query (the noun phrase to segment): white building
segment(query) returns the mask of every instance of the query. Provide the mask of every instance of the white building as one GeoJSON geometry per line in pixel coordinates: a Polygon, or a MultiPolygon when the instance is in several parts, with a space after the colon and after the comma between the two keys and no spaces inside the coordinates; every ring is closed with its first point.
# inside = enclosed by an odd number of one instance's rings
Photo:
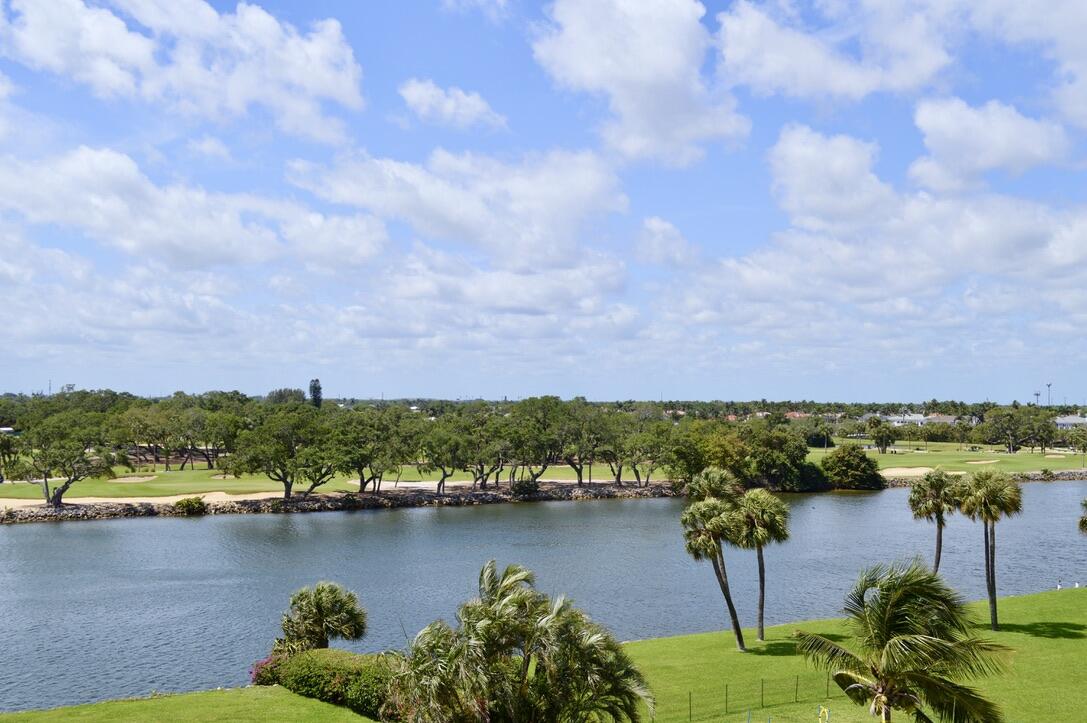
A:
{"type": "Polygon", "coordinates": [[[1054,421],[1058,429],[1063,430],[1067,430],[1079,427],[1087,426],[1087,417],[1076,415],[1058,416],[1054,421]]]}

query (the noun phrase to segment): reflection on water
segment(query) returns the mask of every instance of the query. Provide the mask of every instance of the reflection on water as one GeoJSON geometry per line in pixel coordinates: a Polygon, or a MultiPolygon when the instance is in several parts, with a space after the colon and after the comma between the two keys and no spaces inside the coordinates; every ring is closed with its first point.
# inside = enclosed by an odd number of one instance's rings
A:
{"type": "MultiPolygon", "coordinates": [[[[472,595],[479,568],[488,559],[525,564],[536,572],[542,590],[566,593],[624,640],[727,628],[723,603],[709,568],[693,562],[684,553],[678,522],[681,501],[660,499],[554,503],[296,515],[225,516],[196,519],[141,519],[0,527],[0,709],[42,707],[135,695],[245,684],[249,663],[266,655],[291,591],[319,580],[335,580],[357,591],[369,612],[370,632],[354,649],[371,650],[400,647],[424,625],[439,617],[451,618],[459,602],[472,595]]],[[[905,489],[881,492],[790,496],[792,539],[767,551],[767,624],[836,615],[845,593],[864,565],[915,555],[931,558],[935,528],[910,518],[905,489]]],[[[1087,581],[1087,541],[1074,528],[1087,482],[1024,485],[1024,515],[1000,524],[998,560],[1001,594],[1018,594],[1087,581]]],[[[941,572],[970,599],[984,597],[980,526],[955,517],[947,529],[941,572]]],[[[753,625],[756,578],[754,554],[730,550],[726,559],[743,622],[753,625]]]]}

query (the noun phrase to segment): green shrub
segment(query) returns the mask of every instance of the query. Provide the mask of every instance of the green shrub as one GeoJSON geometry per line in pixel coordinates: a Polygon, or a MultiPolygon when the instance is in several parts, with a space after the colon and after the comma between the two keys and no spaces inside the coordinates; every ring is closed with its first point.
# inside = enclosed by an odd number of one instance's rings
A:
{"type": "Polygon", "coordinates": [[[883,489],[887,484],[879,471],[877,462],[868,455],[857,444],[843,444],[827,454],[821,463],[831,487],[838,489],[873,490],[883,489]]]}
{"type": "Polygon", "coordinates": [[[1055,475],[1052,470],[1044,467],[1041,471],[1041,476],[1042,480],[1047,481],[1052,481],[1055,479],[1055,475]]]}
{"type": "Polygon", "coordinates": [[[313,649],[294,655],[275,666],[279,684],[297,694],[348,708],[356,713],[377,719],[385,701],[392,676],[392,672],[385,658],[379,655],[360,655],[337,649],[313,649]]]}
{"type": "Polygon", "coordinates": [[[531,496],[539,493],[539,484],[537,480],[527,479],[514,481],[511,487],[511,491],[514,496],[519,497],[531,496]]]}
{"type": "Polygon", "coordinates": [[[187,516],[201,516],[207,514],[207,506],[201,497],[189,497],[174,502],[174,508],[181,514],[187,516]]]}

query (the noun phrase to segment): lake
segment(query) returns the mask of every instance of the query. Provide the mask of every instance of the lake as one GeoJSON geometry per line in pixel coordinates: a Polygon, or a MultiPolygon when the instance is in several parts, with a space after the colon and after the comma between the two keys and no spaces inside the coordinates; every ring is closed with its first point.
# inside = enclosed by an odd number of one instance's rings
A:
{"type": "MultiPolygon", "coordinates": [[[[252,662],[267,655],[292,591],[320,580],[334,580],[356,591],[369,614],[369,634],[358,644],[333,643],[361,651],[402,648],[419,629],[441,616],[451,621],[458,604],[472,595],[479,569],[489,559],[520,563],[535,571],[542,591],[566,594],[623,640],[714,630],[728,627],[724,604],[708,563],[695,563],[685,555],[678,520],[683,501],[673,499],[568,502],[288,515],[229,515],[190,519],[134,519],[0,527],[0,710],[47,707],[161,692],[244,685],[252,662]]],[[[905,488],[877,492],[786,496],[792,511],[790,542],[767,549],[767,624],[838,615],[843,597],[864,565],[918,555],[931,562],[935,527],[911,519],[905,488]]],[[[1001,595],[1027,593],[1087,581],[1087,539],[1075,531],[1087,481],[1024,484],[1024,515],[998,524],[998,582],[1001,595]]],[[[955,516],[946,530],[941,572],[970,600],[984,597],[981,526],[955,516]]],[[[726,551],[730,579],[744,626],[754,625],[757,578],[754,552],[726,551]]]]}

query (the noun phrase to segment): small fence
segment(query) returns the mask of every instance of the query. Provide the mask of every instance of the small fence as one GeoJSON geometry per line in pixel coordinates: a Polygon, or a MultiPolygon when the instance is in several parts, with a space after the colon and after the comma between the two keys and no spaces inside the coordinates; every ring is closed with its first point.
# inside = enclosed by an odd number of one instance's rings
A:
{"type": "MultiPolygon", "coordinates": [[[[720,720],[727,715],[730,720],[744,720],[743,714],[750,713],[750,721],[772,720],[788,723],[794,720],[815,721],[820,719],[820,708],[826,713],[826,709],[832,701],[835,708],[852,707],[852,703],[826,673],[802,673],[795,676],[752,679],[740,682],[724,682],[718,687],[711,689],[704,685],[697,690],[688,691],[687,700],[677,706],[675,700],[666,705],[659,705],[653,718],[654,723],[720,720]],[[812,715],[800,718],[793,711],[787,716],[777,716],[764,709],[800,703],[812,703],[812,715]]],[[[825,720],[831,717],[829,713],[821,719],[825,720]]]]}

